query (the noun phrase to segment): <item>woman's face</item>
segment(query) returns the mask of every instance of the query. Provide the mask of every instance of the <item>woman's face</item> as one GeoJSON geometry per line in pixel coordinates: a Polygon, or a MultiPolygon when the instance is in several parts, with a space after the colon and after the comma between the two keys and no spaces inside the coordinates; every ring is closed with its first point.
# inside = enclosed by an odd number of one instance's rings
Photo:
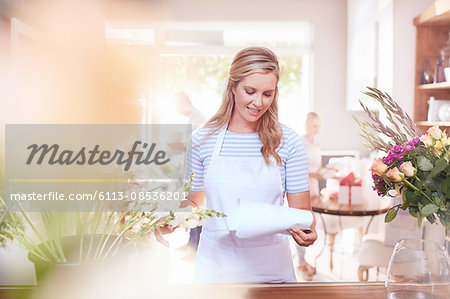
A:
{"type": "Polygon", "coordinates": [[[235,96],[235,105],[232,118],[240,123],[256,123],[269,108],[273,101],[275,93],[277,81],[277,76],[272,72],[267,73],[254,73],[245,77],[235,86],[232,89],[235,96]]]}
{"type": "Polygon", "coordinates": [[[322,121],[320,119],[316,118],[314,118],[311,122],[306,128],[307,132],[308,133],[314,136],[315,135],[320,131],[322,125],[322,121]]]}

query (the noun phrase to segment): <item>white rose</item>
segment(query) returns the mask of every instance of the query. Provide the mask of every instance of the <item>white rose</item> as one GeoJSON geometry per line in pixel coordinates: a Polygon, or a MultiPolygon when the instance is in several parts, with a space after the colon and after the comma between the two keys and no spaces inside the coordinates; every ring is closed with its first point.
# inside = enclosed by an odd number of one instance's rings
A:
{"type": "Polygon", "coordinates": [[[437,140],[440,140],[442,137],[442,132],[438,126],[433,126],[427,130],[427,134],[428,134],[432,137],[437,140]]]}
{"type": "Polygon", "coordinates": [[[410,177],[414,176],[417,172],[417,169],[413,167],[412,163],[409,161],[402,163],[402,165],[400,167],[401,171],[406,175],[404,176],[410,177]]]}
{"type": "Polygon", "coordinates": [[[433,141],[430,135],[423,135],[418,139],[423,142],[425,146],[430,147],[433,145],[433,141]]]}

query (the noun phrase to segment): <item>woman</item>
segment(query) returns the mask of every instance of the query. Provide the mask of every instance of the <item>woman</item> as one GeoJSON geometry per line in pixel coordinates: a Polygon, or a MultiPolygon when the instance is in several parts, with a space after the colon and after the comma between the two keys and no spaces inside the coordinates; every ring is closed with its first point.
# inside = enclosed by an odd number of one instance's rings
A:
{"type": "Polygon", "coordinates": [[[305,126],[306,130],[306,134],[303,138],[308,159],[309,184],[310,188],[310,193],[311,199],[319,198],[320,194],[319,185],[319,180],[323,179],[321,174],[322,166],[322,159],[321,152],[319,146],[315,140],[315,138],[322,126],[322,121],[319,115],[315,112],[308,112],[305,126]]]}
{"type": "MultiPolygon", "coordinates": [[[[312,199],[319,198],[320,194],[319,189],[319,181],[322,177],[320,173],[322,166],[320,149],[314,138],[320,130],[322,125],[322,121],[319,115],[315,112],[309,112],[307,115],[305,124],[306,134],[303,138],[308,159],[309,184],[310,190],[310,195],[312,199]]],[[[298,255],[298,268],[302,274],[303,278],[308,281],[312,280],[315,270],[305,259],[305,247],[301,246],[296,246],[298,255]]]]}
{"type": "MultiPolygon", "coordinates": [[[[226,214],[226,218],[211,218],[203,228],[196,261],[195,281],[212,283],[223,282],[292,282],[296,281],[287,235],[282,235],[245,239],[236,238],[236,218],[239,208],[239,200],[245,200],[282,205],[285,193],[290,207],[311,210],[310,199],[308,190],[307,163],[302,141],[293,131],[278,122],[277,85],[279,78],[279,67],[276,55],[265,47],[251,47],[242,50],[234,57],[222,103],[217,113],[192,137],[192,169],[194,173],[193,188],[191,193],[193,205],[201,205],[206,197],[207,207],[226,214]]],[[[317,238],[314,222],[310,230],[304,231],[294,228],[287,230],[300,246],[310,246],[317,238]]]]}

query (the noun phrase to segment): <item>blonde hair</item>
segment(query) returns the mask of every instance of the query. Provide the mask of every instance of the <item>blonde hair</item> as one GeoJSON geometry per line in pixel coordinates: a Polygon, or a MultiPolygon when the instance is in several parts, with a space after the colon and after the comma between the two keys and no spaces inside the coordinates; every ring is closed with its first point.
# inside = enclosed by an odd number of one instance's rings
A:
{"type": "Polygon", "coordinates": [[[305,126],[307,127],[312,124],[314,120],[318,120],[321,121],[321,118],[319,114],[315,112],[308,112],[306,116],[305,126]]]}
{"type": "MultiPolygon", "coordinates": [[[[211,136],[230,121],[235,105],[234,94],[231,89],[238,84],[243,78],[254,73],[275,73],[278,82],[280,70],[277,57],[272,51],[264,47],[248,47],[238,52],[234,58],[229,71],[229,76],[227,80],[227,85],[223,95],[222,103],[217,112],[204,126],[211,129],[205,137],[205,139],[211,136]]],[[[262,144],[261,152],[265,161],[266,166],[270,164],[270,156],[274,157],[278,165],[283,163],[276,150],[280,144],[283,137],[281,125],[278,121],[278,106],[277,102],[278,96],[278,88],[276,85],[273,101],[269,108],[260,118],[257,127],[257,131],[262,144]]]]}

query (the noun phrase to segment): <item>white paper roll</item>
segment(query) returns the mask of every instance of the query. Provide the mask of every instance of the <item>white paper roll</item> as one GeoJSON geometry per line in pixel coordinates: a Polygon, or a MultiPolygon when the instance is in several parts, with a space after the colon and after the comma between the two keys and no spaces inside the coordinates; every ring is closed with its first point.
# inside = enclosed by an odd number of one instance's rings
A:
{"type": "Polygon", "coordinates": [[[250,238],[270,235],[280,233],[290,235],[287,229],[291,228],[308,229],[311,225],[313,221],[313,216],[310,211],[268,204],[240,200],[240,207],[237,219],[237,225],[236,236],[240,238],[250,238]]]}

